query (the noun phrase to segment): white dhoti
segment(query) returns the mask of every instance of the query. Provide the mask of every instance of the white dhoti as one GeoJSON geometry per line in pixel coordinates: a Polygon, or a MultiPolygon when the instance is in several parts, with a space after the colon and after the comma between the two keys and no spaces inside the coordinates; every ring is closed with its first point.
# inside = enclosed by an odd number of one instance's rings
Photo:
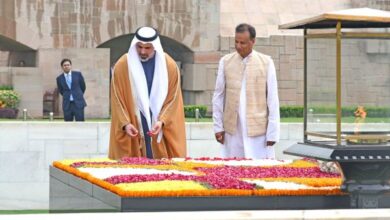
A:
{"type": "Polygon", "coordinates": [[[237,130],[235,135],[231,135],[225,132],[225,143],[222,147],[222,157],[228,158],[237,157],[243,158],[262,159],[274,159],[275,155],[274,146],[268,147],[266,145],[266,137],[265,135],[253,137],[247,137],[246,132],[242,130],[241,119],[238,122],[237,130]]]}

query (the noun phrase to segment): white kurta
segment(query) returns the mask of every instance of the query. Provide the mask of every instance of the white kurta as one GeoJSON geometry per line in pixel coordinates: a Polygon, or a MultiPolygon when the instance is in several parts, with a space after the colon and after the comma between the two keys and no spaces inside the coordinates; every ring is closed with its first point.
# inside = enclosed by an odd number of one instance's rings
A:
{"type": "MultiPolygon", "coordinates": [[[[222,149],[222,157],[241,157],[257,159],[275,159],[275,154],[274,147],[266,147],[266,141],[279,141],[280,125],[279,102],[275,67],[272,58],[270,60],[267,72],[267,105],[269,110],[267,130],[265,135],[253,137],[248,137],[247,133],[246,118],[246,69],[244,73],[240,95],[240,102],[238,109],[237,128],[235,134],[225,133],[225,141],[222,149]]],[[[218,72],[213,100],[213,109],[214,131],[215,133],[224,131],[223,122],[223,116],[225,93],[225,86],[224,63],[222,59],[219,63],[218,72]]],[[[252,54],[243,59],[244,66],[246,66],[247,61],[252,54]]]]}

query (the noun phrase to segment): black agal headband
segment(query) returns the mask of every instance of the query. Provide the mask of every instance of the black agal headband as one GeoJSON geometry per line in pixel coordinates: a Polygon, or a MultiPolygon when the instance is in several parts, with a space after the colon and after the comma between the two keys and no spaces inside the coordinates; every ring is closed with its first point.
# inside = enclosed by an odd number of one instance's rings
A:
{"type": "Polygon", "coordinates": [[[158,33],[156,29],[149,27],[142,27],[138,28],[135,34],[136,38],[141,41],[145,42],[149,42],[153,41],[158,37],[158,33]]]}

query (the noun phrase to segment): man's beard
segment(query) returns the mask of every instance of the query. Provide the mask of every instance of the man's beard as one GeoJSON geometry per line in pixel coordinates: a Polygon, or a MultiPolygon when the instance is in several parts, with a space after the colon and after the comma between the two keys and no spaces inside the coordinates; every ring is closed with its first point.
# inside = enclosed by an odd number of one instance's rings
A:
{"type": "Polygon", "coordinates": [[[143,62],[147,62],[150,58],[151,60],[151,57],[143,58],[140,57],[140,61],[143,62]]]}
{"type": "Polygon", "coordinates": [[[141,57],[141,55],[139,55],[139,58],[141,62],[146,62],[155,56],[155,52],[151,54],[150,53],[148,57],[144,58],[141,57]]]}

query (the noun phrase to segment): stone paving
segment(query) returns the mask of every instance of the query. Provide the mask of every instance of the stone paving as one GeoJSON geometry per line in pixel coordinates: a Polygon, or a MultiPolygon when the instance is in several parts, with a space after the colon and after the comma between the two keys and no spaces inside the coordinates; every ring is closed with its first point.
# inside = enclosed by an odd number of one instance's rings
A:
{"type": "Polygon", "coordinates": [[[0,219],[15,220],[29,219],[30,220],[46,220],[53,219],[57,220],[82,219],[108,219],[112,220],[121,219],[141,219],[139,220],[149,219],[153,220],[158,219],[183,220],[181,219],[192,220],[198,219],[207,220],[280,220],[284,219],[295,220],[314,220],[349,219],[390,219],[390,209],[352,209],[350,210],[296,210],[260,211],[212,211],[190,212],[150,212],[128,213],[88,213],[56,214],[45,214],[23,215],[0,215],[0,219]]]}

